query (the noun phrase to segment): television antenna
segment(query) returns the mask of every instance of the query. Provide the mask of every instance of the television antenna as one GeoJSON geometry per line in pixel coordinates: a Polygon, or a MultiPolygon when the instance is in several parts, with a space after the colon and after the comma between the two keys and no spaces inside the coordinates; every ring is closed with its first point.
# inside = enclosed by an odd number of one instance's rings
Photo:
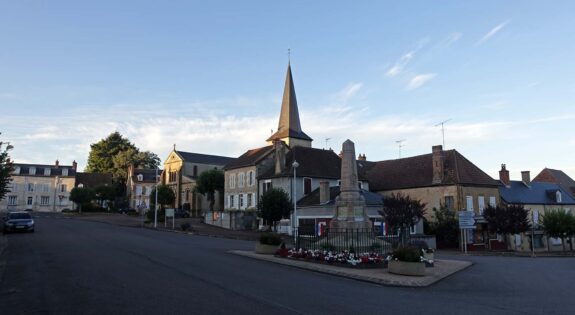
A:
{"type": "Polygon", "coordinates": [[[331,138],[325,138],[325,149],[329,148],[328,147],[328,143],[331,138]]]}
{"type": "Polygon", "coordinates": [[[403,140],[398,140],[394,142],[397,144],[398,144],[398,153],[400,159],[401,157],[401,151],[402,147],[406,146],[402,143],[406,141],[406,139],[401,139],[403,140]]]}
{"type": "Polygon", "coordinates": [[[444,150],[446,149],[445,144],[445,135],[444,131],[445,131],[444,127],[445,126],[443,125],[450,121],[453,119],[447,119],[435,125],[435,127],[441,126],[442,136],[442,145],[444,150]]]}

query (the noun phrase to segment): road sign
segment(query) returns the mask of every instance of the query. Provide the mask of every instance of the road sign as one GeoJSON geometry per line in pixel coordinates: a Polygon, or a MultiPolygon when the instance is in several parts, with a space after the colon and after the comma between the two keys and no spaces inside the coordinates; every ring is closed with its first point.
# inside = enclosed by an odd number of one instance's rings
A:
{"type": "Polygon", "coordinates": [[[475,215],[473,211],[459,211],[458,215],[459,219],[459,228],[462,229],[475,229],[475,222],[474,215],[475,215]]]}
{"type": "Polygon", "coordinates": [[[165,211],[165,216],[168,217],[174,217],[174,215],[175,209],[171,208],[166,208],[165,211]]]}

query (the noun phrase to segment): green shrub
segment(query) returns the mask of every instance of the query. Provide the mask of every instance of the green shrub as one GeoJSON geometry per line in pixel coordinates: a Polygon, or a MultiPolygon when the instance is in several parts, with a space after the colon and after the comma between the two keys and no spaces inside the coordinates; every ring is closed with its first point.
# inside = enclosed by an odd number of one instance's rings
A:
{"type": "Polygon", "coordinates": [[[394,259],[396,259],[400,261],[409,262],[421,262],[421,252],[419,248],[415,247],[400,247],[393,252],[392,257],[394,259]]]}
{"type": "Polygon", "coordinates": [[[280,235],[275,233],[265,233],[260,236],[260,242],[261,244],[274,245],[280,245],[282,242],[280,235]]]}

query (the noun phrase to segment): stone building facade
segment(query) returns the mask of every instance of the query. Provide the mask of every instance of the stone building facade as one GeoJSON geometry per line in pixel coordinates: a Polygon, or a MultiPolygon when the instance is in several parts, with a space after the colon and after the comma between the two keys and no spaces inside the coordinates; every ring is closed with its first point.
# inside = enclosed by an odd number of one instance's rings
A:
{"type": "Polygon", "coordinates": [[[161,170],[137,168],[133,165],[129,165],[128,170],[128,174],[126,184],[126,193],[129,204],[130,207],[139,211],[144,212],[150,209],[150,194],[159,181],[161,170]]]}
{"type": "Polygon", "coordinates": [[[10,190],[0,202],[0,209],[13,210],[29,210],[43,212],[60,212],[65,209],[71,209],[75,206],[69,199],[71,189],[75,187],[75,178],[77,165],[75,161],[70,165],[61,165],[57,159],[53,165],[41,164],[29,164],[13,163],[14,169],[11,176],[12,180],[9,185],[10,190]]]}

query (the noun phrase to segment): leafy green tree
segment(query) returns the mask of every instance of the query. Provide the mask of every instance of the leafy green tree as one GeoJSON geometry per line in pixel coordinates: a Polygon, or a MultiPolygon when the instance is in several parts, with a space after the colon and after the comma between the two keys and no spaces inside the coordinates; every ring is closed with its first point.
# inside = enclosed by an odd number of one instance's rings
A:
{"type": "Polygon", "coordinates": [[[128,139],[123,137],[119,132],[113,132],[107,137],[91,145],[86,172],[97,173],[109,173],[113,174],[115,180],[125,184],[127,176],[127,168],[129,164],[133,164],[139,167],[145,167],[154,168],[158,166],[160,161],[157,155],[148,151],[142,152],[132,143],[128,139]]]}
{"type": "Polygon", "coordinates": [[[265,193],[261,196],[257,206],[258,212],[258,216],[264,219],[264,223],[269,226],[273,226],[275,230],[277,222],[283,218],[287,218],[293,205],[288,195],[284,190],[277,188],[272,188],[265,193]]]}
{"type": "Polygon", "coordinates": [[[458,219],[456,211],[449,209],[446,205],[442,204],[439,209],[433,207],[433,211],[435,220],[430,223],[434,231],[436,236],[437,242],[450,246],[457,246],[458,240],[458,234],[459,230],[458,225],[458,219]]]}
{"type": "Polygon", "coordinates": [[[82,211],[82,207],[90,203],[95,197],[94,192],[92,189],[80,187],[76,187],[71,190],[69,199],[75,203],[79,206],[79,213],[83,212],[82,211]]]}
{"type": "MultiPolygon", "coordinates": [[[[575,234],[575,217],[573,214],[562,209],[552,209],[550,210],[546,210],[544,215],[542,217],[542,225],[545,232],[549,237],[557,238],[561,238],[563,246],[563,250],[565,251],[565,238],[569,237],[573,237],[575,234]]],[[[570,249],[573,250],[572,242],[570,244],[570,249]]]]}
{"type": "Polygon", "coordinates": [[[379,211],[389,228],[394,232],[398,231],[400,235],[401,244],[405,245],[409,229],[420,221],[424,217],[425,211],[425,204],[419,200],[411,199],[410,196],[399,193],[383,197],[383,210],[379,211]]]}
{"type": "Polygon", "coordinates": [[[222,196],[224,189],[224,172],[220,170],[216,169],[212,169],[203,172],[198,176],[196,190],[202,195],[206,196],[209,202],[209,208],[212,213],[214,211],[215,197],[216,190],[222,196]]]}
{"type": "MultiPolygon", "coordinates": [[[[162,210],[166,207],[164,206],[171,204],[175,201],[176,197],[174,192],[169,186],[165,185],[159,185],[157,186],[158,194],[158,203],[159,205],[162,210]]],[[[155,208],[156,200],[156,188],[153,188],[150,195],[150,209],[154,209],[155,208]]]]}
{"type": "Polygon", "coordinates": [[[109,209],[110,206],[113,202],[117,194],[117,188],[113,186],[104,185],[100,185],[100,186],[95,187],[93,192],[95,197],[99,202],[100,206],[103,206],[104,201],[106,201],[109,209]]]}
{"type": "Polygon", "coordinates": [[[13,146],[8,143],[3,143],[5,142],[0,141],[0,200],[4,198],[9,191],[8,186],[11,180],[11,173],[13,169],[12,163],[9,157],[9,151],[13,149],[13,146]]]}
{"type": "Polygon", "coordinates": [[[519,234],[528,231],[531,227],[528,211],[521,205],[490,206],[490,205],[484,209],[483,216],[487,222],[488,229],[493,233],[503,234],[501,235],[519,234]]]}

